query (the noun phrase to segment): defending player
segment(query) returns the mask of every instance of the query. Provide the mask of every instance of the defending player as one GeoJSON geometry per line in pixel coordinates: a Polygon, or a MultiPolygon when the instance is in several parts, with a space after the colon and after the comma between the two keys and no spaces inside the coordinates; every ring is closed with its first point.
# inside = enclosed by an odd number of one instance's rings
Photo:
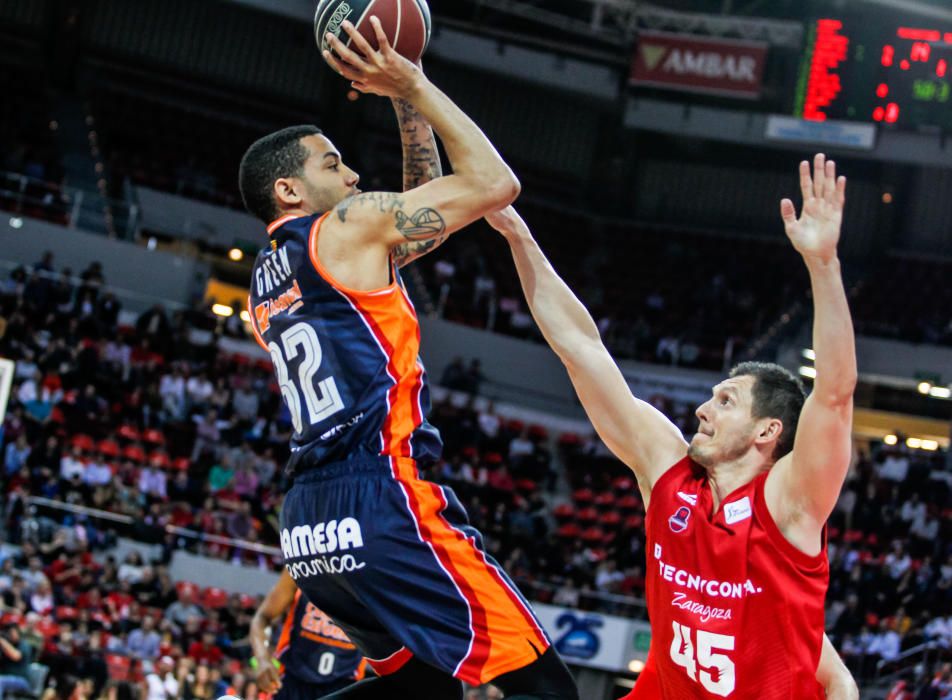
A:
{"type": "Polygon", "coordinates": [[[829,578],[823,526],[837,499],[850,459],[852,397],[857,375],[852,326],[837,256],[846,178],[836,178],[835,165],[818,154],[812,176],[807,162],[800,165],[803,212],[798,220],[793,202],[784,199],[781,208],[787,235],[807,266],[812,284],[815,312],[813,337],[817,374],[813,392],[806,400],[800,381],[778,365],[743,363],[713,389],[712,398],[697,409],[700,429],[688,445],[677,428],[653,407],[635,398],[602,342],[590,315],[556,274],[512,207],[487,218],[508,239],[531,311],[549,343],[564,362],[589,418],[606,445],[634,471],[647,508],[647,597],[653,640],[646,670],[630,697],[675,699],[716,697],[799,700],[824,697],[816,677],[824,635],[824,598],[829,578]]]}
{"type": "Polygon", "coordinates": [[[419,354],[419,324],[397,268],[432,249],[453,232],[514,200],[520,189],[517,179],[476,125],[411,63],[392,50],[376,18],[371,19],[381,48],[375,52],[348,22],[343,24],[360,56],[329,36],[335,55],[325,57],[359,90],[395,99],[404,139],[406,193],[359,193],[357,174],[346,166],[334,145],[314,127],[297,127],[268,136],[251,146],[241,162],[240,185],[247,208],[268,224],[271,245],[256,259],[249,302],[253,328],[270,355],[295,429],[288,468],[297,477],[283,504],[281,541],[288,571],[310,601],[329,614],[365,655],[380,678],[365,680],[333,697],[462,697],[462,680],[475,686],[491,681],[509,693],[538,698],[578,698],[574,683],[523,597],[483,546],[452,491],[418,478],[416,462],[436,458],[442,449],[438,432],[426,422],[430,396],[419,354]],[[441,177],[430,125],[441,138],[454,173],[441,177]]]}
{"type": "Polygon", "coordinates": [[[258,687],[264,693],[275,693],[274,700],[315,700],[364,678],[367,662],[346,635],[327,615],[305,599],[286,570],[259,606],[251,623],[250,638],[258,687]],[[273,650],[268,643],[268,628],[283,615],[284,619],[273,650]]]}

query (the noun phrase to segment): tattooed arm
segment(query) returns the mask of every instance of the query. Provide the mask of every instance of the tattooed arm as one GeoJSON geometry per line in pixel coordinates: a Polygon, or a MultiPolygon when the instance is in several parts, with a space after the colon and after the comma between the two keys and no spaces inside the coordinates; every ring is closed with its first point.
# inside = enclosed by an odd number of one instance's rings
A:
{"type": "MultiPolygon", "coordinates": [[[[435,137],[429,124],[407,100],[393,97],[392,102],[398,119],[403,150],[403,190],[409,191],[425,183],[442,176],[442,165],[435,137]]],[[[434,250],[446,240],[448,236],[444,235],[438,238],[399,244],[391,251],[396,264],[401,267],[434,250]]]]}
{"type": "Polygon", "coordinates": [[[388,260],[396,248],[401,259],[422,252],[416,245],[427,244],[427,250],[437,246],[436,241],[511,203],[520,193],[520,184],[511,170],[476,124],[414,65],[392,50],[379,22],[370,18],[380,48],[376,51],[348,22],[341,25],[351,38],[351,49],[329,34],[327,43],[334,53],[324,53],[328,62],[360,90],[404,101],[428,123],[441,141],[453,174],[435,177],[401,194],[376,192],[358,194],[340,203],[321,226],[318,257],[352,267],[355,259],[375,256],[379,261],[388,260]],[[405,253],[400,246],[414,246],[405,253]]]}

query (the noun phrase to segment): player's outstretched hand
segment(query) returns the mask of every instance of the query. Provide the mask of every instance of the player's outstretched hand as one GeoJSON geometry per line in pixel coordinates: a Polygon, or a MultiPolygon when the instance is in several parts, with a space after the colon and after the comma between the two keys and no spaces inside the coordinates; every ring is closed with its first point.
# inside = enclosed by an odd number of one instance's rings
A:
{"type": "Polygon", "coordinates": [[[834,160],[826,161],[824,154],[816,154],[812,178],[809,163],[804,160],[800,165],[800,182],[803,201],[803,208],[799,219],[794,204],[789,198],[781,201],[781,213],[785,226],[786,233],[796,250],[805,258],[818,258],[825,261],[835,257],[839,238],[845,201],[846,177],[837,178],[834,160]]]}
{"type": "Polygon", "coordinates": [[[421,68],[402,56],[392,48],[379,20],[375,15],[370,18],[380,49],[374,50],[366,39],[359,33],[351,22],[345,21],[341,26],[351,39],[351,49],[331,33],[326,34],[327,41],[332,50],[324,50],[322,54],[331,67],[351,82],[352,86],[359,91],[387,97],[408,98],[419,85],[423,77],[421,68]]]}

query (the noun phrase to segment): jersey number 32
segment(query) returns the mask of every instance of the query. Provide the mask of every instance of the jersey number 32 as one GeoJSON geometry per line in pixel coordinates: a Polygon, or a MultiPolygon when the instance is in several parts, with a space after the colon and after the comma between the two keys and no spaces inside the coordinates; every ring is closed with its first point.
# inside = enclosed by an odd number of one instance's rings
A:
{"type": "Polygon", "coordinates": [[[268,346],[282,395],[288,407],[296,433],[300,435],[304,429],[301,396],[303,392],[309,425],[313,425],[325,420],[345,408],[338,391],[335,379],[331,376],[315,384],[314,379],[322,363],[323,355],[319,339],[316,332],[311,325],[301,322],[287,329],[280,337],[282,347],[272,341],[268,346]],[[290,378],[287,362],[296,359],[303,351],[303,357],[298,368],[297,384],[290,378]]]}
{"type": "Polygon", "coordinates": [[[696,648],[692,640],[693,629],[673,621],[674,636],[670,650],[671,659],[678,665],[684,668],[689,677],[699,683],[709,692],[718,696],[727,697],[734,691],[736,683],[734,663],[722,652],[733,651],[735,646],[735,637],[711,633],[700,630],[696,631],[696,648]]]}

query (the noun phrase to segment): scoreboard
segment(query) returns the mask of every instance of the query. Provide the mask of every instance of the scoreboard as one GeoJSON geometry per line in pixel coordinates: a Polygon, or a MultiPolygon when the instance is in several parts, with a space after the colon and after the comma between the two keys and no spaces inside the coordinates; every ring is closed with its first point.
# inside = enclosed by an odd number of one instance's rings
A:
{"type": "Polygon", "coordinates": [[[869,19],[825,17],[811,22],[808,26],[806,50],[801,63],[794,102],[794,115],[813,121],[837,119],[890,124],[908,128],[933,127],[952,130],[952,25],[940,26],[869,19]]]}

